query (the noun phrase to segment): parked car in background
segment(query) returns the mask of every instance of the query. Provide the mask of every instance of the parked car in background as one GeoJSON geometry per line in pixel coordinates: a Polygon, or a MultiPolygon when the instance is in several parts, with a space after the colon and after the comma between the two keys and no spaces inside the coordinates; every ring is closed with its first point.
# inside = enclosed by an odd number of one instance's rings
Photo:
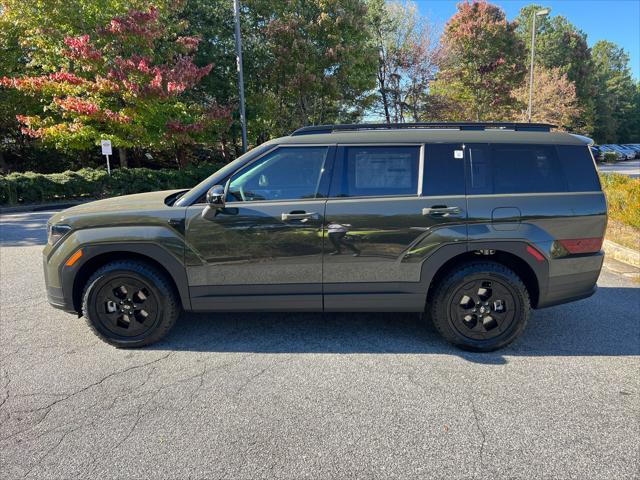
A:
{"type": "Polygon", "coordinates": [[[594,158],[597,162],[599,162],[603,161],[603,154],[599,147],[595,145],[591,145],[593,146],[590,146],[591,152],[594,158]]]}
{"type": "Polygon", "coordinates": [[[615,155],[616,160],[619,161],[624,160],[626,157],[622,153],[615,149],[610,145],[601,145],[597,148],[599,148],[601,155],[602,160],[607,160],[606,157],[607,154],[611,154],[615,155]]]}
{"type": "Polygon", "coordinates": [[[628,148],[626,148],[620,145],[615,144],[611,144],[607,146],[609,146],[614,150],[618,152],[622,155],[623,159],[629,160],[634,159],[636,155],[634,151],[628,148]]]}
{"type": "Polygon", "coordinates": [[[623,146],[628,148],[635,152],[635,158],[640,158],[640,144],[625,144],[623,146]]]}

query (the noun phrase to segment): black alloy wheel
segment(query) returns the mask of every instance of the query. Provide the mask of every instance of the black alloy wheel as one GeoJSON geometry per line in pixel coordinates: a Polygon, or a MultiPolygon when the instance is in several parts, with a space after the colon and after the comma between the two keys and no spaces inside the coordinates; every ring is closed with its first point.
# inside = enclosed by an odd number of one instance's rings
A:
{"type": "Polygon", "coordinates": [[[474,351],[491,351],[504,347],[514,340],[524,331],[530,315],[530,298],[526,287],[518,275],[502,264],[491,262],[473,262],[459,266],[446,274],[434,287],[428,307],[435,327],[447,341],[461,348],[474,351]]]}
{"type": "Polygon", "coordinates": [[[109,263],[99,268],[88,280],[83,291],[82,312],[88,324],[97,336],[107,343],[122,348],[140,347],[156,342],[166,335],[176,322],[181,312],[181,304],[173,283],[166,274],[155,267],[140,261],[129,260],[109,263]]]}
{"type": "Polygon", "coordinates": [[[96,315],[102,326],[115,334],[129,337],[133,337],[144,334],[153,327],[157,319],[159,307],[158,300],[149,286],[136,278],[125,276],[115,278],[104,285],[96,292],[96,315]]]}

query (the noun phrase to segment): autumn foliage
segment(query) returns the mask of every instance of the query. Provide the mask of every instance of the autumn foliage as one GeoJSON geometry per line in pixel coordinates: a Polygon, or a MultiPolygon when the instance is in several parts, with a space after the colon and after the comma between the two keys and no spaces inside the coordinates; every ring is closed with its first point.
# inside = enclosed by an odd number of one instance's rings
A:
{"type": "Polygon", "coordinates": [[[509,114],[516,102],[511,93],[512,89],[523,81],[526,70],[524,63],[524,45],[515,34],[516,24],[508,21],[503,11],[498,7],[483,0],[467,0],[458,4],[458,12],[447,22],[442,39],[445,53],[437,81],[432,85],[434,93],[442,99],[447,106],[445,114],[451,120],[469,120],[473,121],[500,120],[509,114]]]}
{"type": "Polygon", "coordinates": [[[114,17],[108,24],[98,28],[91,34],[65,38],[62,54],[67,60],[67,64],[57,72],[35,76],[5,77],[0,80],[0,86],[13,88],[32,96],[42,98],[48,104],[41,115],[17,116],[24,134],[63,149],[86,149],[98,143],[101,138],[110,138],[115,147],[179,148],[183,144],[196,142],[207,133],[212,135],[224,129],[230,121],[230,109],[211,103],[195,102],[183,94],[191,90],[210,72],[212,65],[198,67],[193,60],[200,38],[185,36],[171,36],[159,19],[158,8],[150,7],[147,11],[131,10],[126,14],[114,17]]]}

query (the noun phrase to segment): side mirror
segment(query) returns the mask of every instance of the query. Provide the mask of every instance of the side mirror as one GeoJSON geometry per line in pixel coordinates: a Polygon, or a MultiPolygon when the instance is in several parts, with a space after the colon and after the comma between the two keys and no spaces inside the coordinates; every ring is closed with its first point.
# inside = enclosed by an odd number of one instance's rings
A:
{"type": "Polygon", "coordinates": [[[225,187],[221,185],[215,185],[207,191],[206,197],[206,201],[207,205],[202,212],[202,218],[208,218],[214,216],[221,210],[225,208],[225,187]]]}
{"type": "Polygon", "coordinates": [[[221,185],[215,185],[209,189],[206,195],[206,202],[209,207],[220,209],[224,208],[225,204],[225,187],[221,185]]]}

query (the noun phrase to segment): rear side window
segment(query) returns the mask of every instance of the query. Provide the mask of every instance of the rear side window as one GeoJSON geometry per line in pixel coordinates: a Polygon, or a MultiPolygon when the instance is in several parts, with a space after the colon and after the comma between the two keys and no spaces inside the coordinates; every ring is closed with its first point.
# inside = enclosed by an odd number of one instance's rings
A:
{"type": "Polygon", "coordinates": [[[560,158],[566,174],[569,190],[578,192],[589,191],[600,191],[601,189],[596,170],[588,147],[584,146],[567,146],[563,145],[557,147],[560,158]]]}
{"type": "Polygon", "coordinates": [[[476,144],[467,146],[466,153],[469,164],[469,194],[498,194],[563,192],[572,191],[600,191],[599,181],[587,146],[518,145],[490,145],[476,144]]]}
{"type": "Polygon", "coordinates": [[[491,154],[493,166],[493,190],[495,194],[510,193],[530,193],[559,192],[566,191],[566,183],[563,169],[559,162],[555,147],[543,145],[492,145],[491,154]]]}
{"type": "Polygon", "coordinates": [[[465,191],[464,158],[462,145],[458,144],[427,144],[425,147],[425,163],[423,175],[423,195],[428,196],[451,195],[464,195],[465,191]]]}
{"type": "Polygon", "coordinates": [[[339,149],[337,162],[332,183],[330,196],[335,197],[411,195],[417,195],[419,152],[419,146],[377,147],[362,147],[344,147],[339,149]]]}

